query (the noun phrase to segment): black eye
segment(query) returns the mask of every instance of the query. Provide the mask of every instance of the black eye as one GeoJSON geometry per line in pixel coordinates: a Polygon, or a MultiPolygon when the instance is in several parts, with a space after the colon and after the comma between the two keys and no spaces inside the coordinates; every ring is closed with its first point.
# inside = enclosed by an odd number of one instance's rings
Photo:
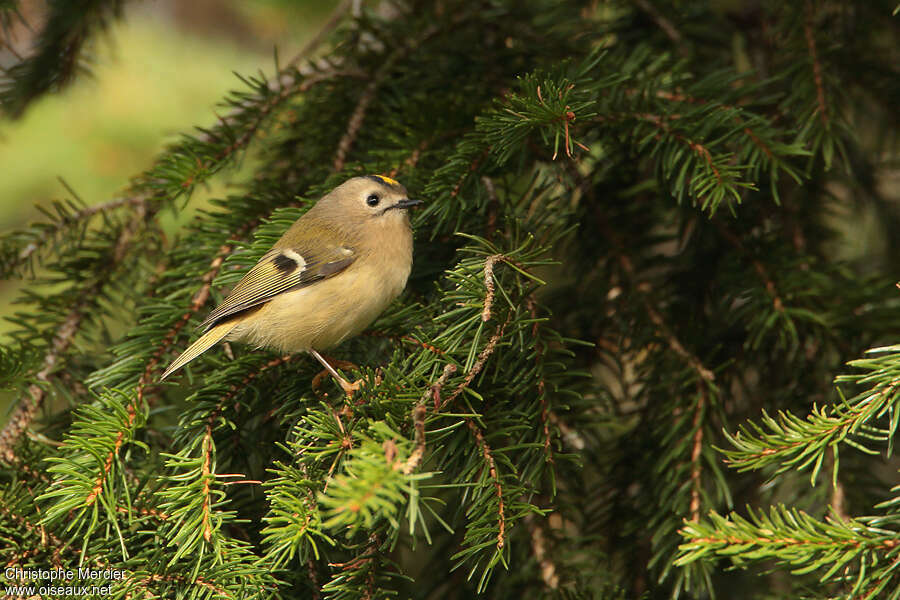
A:
{"type": "Polygon", "coordinates": [[[380,195],[373,193],[366,198],[366,202],[370,207],[374,207],[378,205],[380,201],[380,195]]]}

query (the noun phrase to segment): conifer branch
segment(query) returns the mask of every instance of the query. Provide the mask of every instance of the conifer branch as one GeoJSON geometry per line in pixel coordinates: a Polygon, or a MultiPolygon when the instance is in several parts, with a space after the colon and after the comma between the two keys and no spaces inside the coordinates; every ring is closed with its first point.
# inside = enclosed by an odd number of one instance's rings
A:
{"type": "Polygon", "coordinates": [[[97,289],[91,289],[86,292],[81,302],[73,308],[55,334],[48,351],[44,356],[42,368],[34,377],[36,383],[31,384],[28,389],[28,397],[21,400],[0,433],[0,458],[11,465],[19,461],[12,449],[22,434],[30,425],[42,405],[47,393],[46,386],[57,363],[69,347],[78,331],[86,308],[92,301],[97,289]]]}
{"type": "MultiPolygon", "coordinates": [[[[843,404],[833,408],[826,407],[814,408],[808,419],[804,420],[786,412],[779,412],[777,421],[763,410],[762,421],[768,431],[753,423],[742,427],[735,435],[725,434],[736,449],[725,452],[728,463],[740,470],[758,469],[771,464],[780,464],[779,472],[789,468],[804,468],[814,463],[816,472],[823,461],[825,448],[838,441],[847,440],[849,435],[861,429],[868,422],[885,411],[886,405],[897,393],[897,386],[892,385],[875,393],[856,404],[843,404]]],[[[869,437],[875,437],[877,432],[862,430],[869,437]]],[[[857,442],[856,447],[862,448],[857,442]]]]}
{"type": "Polygon", "coordinates": [[[106,29],[111,21],[121,16],[124,0],[86,0],[77,4],[66,2],[50,2],[44,27],[37,37],[34,53],[5,70],[3,78],[0,82],[0,108],[11,118],[19,118],[32,102],[48,92],[60,90],[71,82],[79,71],[85,70],[85,64],[81,57],[85,43],[98,32],[106,29]]]}
{"type": "Polygon", "coordinates": [[[705,163],[707,167],[713,174],[719,186],[722,186],[724,182],[722,173],[713,158],[708,148],[699,142],[695,141],[676,131],[666,121],[670,119],[676,119],[678,115],[664,116],[648,113],[636,114],[636,118],[649,122],[666,134],[671,136],[686,146],[705,163]]]}
{"type": "Polygon", "coordinates": [[[820,521],[801,511],[778,505],[771,508],[768,514],[750,512],[748,519],[734,513],[726,517],[713,512],[709,514],[710,523],[688,521],[680,533],[684,539],[676,565],[691,564],[706,556],[715,555],[732,558],[738,566],[746,566],[748,556],[751,561],[773,560],[796,569],[818,570],[823,581],[843,580],[853,586],[850,597],[860,597],[865,579],[852,576],[862,568],[875,575],[873,587],[879,590],[894,575],[897,559],[894,555],[900,544],[894,532],[867,526],[856,519],[820,521]],[[737,555],[732,551],[736,547],[753,550],[752,554],[737,555]],[[889,564],[884,565],[885,558],[893,558],[889,564]]]}
{"type": "Polygon", "coordinates": [[[350,598],[511,596],[529,581],[551,595],[620,597],[622,588],[640,579],[633,595],[711,596],[735,581],[722,562],[757,572],[790,571],[793,590],[873,600],[891,592],[900,578],[897,490],[878,498],[879,481],[845,490],[846,482],[884,478],[864,460],[838,461],[843,448],[890,452],[900,424],[897,347],[877,349],[837,380],[840,395],[825,403],[833,361],[896,329],[900,318],[882,280],[863,273],[890,264],[887,253],[845,244],[861,214],[888,211],[864,195],[885,173],[882,162],[895,121],[878,111],[893,88],[881,5],[866,3],[826,15],[813,0],[775,10],[694,6],[690,26],[670,7],[651,0],[614,0],[601,8],[570,2],[397,3],[393,12],[355,11],[343,0],[319,33],[286,67],[249,79],[224,99],[219,120],[167,147],[122,195],[88,208],[76,197],[50,205],[43,220],[0,241],[0,272],[42,274],[23,298],[40,308],[34,316],[19,312],[14,347],[0,349],[0,386],[43,392],[49,419],[14,448],[17,464],[0,465],[0,533],[11,549],[2,557],[29,568],[71,564],[125,566],[115,597],[350,598]],[[306,209],[346,175],[334,171],[390,173],[426,204],[411,215],[416,234],[414,266],[404,295],[384,311],[372,330],[340,347],[368,383],[354,403],[338,406],[319,401],[314,373],[303,359],[238,348],[226,360],[211,352],[184,373],[191,390],[154,382],[159,367],[215,295],[237,281],[306,209]],[[216,198],[169,248],[155,219],[247,155],[255,170],[243,192],[216,198]],[[720,516],[723,507],[756,504],[771,496],[831,511],[830,517],[778,507],[763,516],[720,516]],[[776,473],[823,467],[834,485],[823,492],[776,473]],[[723,471],[711,454],[723,429],[734,433],[727,463],[750,474],[723,471]],[[55,339],[80,307],[76,329],[41,383],[55,339]],[[728,424],[771,404],[784,412],[756,423],[728,424]],[[827,167],[836,148],[853,164],[838,180],[827,167]],[[835,189],[851,189],[855,210],[821,221],[848,200],[835,189]],[[709,218],[725,201],[738,226],[709,218]],[[851,499],[873,513],[850,518],[851,499]],[[602,354],[582,348],[581,337],[599,344],[602,354]],[[888,141],[873,151],[872,130],[888,141]],[[550,286],[533,275],[547,267],[550,286]],[[66,281],[60,292],[43,282],[66,281]]]}
{"type": "Polygon", "coordinates": [[[441,398],[441,392],[449,377],[457,372],[457,366],[451,363],[447,363],[444,367],[441,375],[434,383],[429,386],[423,395],[420,402],[425,402],[430,394],[433,401],[435,412],[438,412],[444,404],[441,398]]]}
{"type": "MultiPolygon", "coordinates": [[[[31,226],[28,230],[9,236],[11,242],[16,238],[26,238],[28,242],[16,252],[3,252],[10,255],[4,257],[0,274],[6,277],[11,276],[17,269],[30,264],[35,255],[48,243],[58,238],[60,234],[77,226],[81,226],[96,215],[108,213],[119,208],[130,207],[137,209],[145,205],[147,198],[142,195],[117,198],[109,201],[88,206],[69,212],[62,203],[54,203],[58,218],[49,222],[31,226]]],[[[50,214],[45,210],[45,214],[50,214]]]]}
{"type": "MultiPolygon", "coordinates": [[[[375,73],[368,76],[369,82],[358,98],[356,105],[348,121],[346,130],[338,143],[332,166],[333,172],[340,172],[343,168],[347,157],[362,127],[369,106],[376,96],[378,89],[394,67],[396,63],[408,54],[416,50],[426,41],[440,32],[442,28],[435,26],[428,28],[415,38],[408,40],[406,44],[397,48],[386,57],[375,73]]],[[[469,17],[465,13],[457,20],[457,24],[469,17]]]]}
{"type": "MultiPolygon", "coordinates": [[[[58,363],[69,349],[86,315],[98,301],[104,287],[108,285],[112,276],[123,260],[133,240],[133,236],[138,224],[152,218],[154,212],[147,212],[144,199],[106,205],[106,211],[129,203],[135,210],[135,214],[120,230],[113,247],[108,263],[104,265],[104,270],[95,276],[92,282],[77,295],[78,300],[65,317],[53,336],[50,346],[43,358],[41,368],[34,376],[34,382],[28,388],[28,397],[22,399],[7,423],[0,432],[0,459],[10,464],[17,462],[13,447],[24,431],[28,428],[40,409],[46,397],[51,376],[58,363]]],[[[88,211],[84,216],[105,212],[99,208],[92,212],[88,211]]]]}
{"type": "MultiPolygon", "coordinates": [[[[742,127],[742,130],[757,147],[762,150],[768,159],[772,160],[776,159],[772,149],[766,144],[752,128],[739,118],[738,113],[732,117],[732,122],[742,127]]],[[[658,90],[655,97],[675,102],[684,102],[703,106],[709,103],[706,99],[696,98],[682,92],[674,92],[667,90],[658,90]]],[[[741,108],[737,106],[725,103],[716,103],[714,107],[718,111],[731,111],[736,113],[741,112],[741,108]]],[[[667,117],[674,120],[680,117],[676,114],[671,114],[667,117]]]]}
{"type": "Polygon", "coordinates": [[[118,430],[112,450],[108,452],[101,472],[98,476],[89,494],[84,498],[84,506],[91,506],[96,500],[102,491],[104,483],[109,476],[112,465],[125,439],[125,433],[134,426],[137,413],[133,404],[128,404],[127,409],[127,418],[120,429],[118,430]]]}
{"type": "MultiPolygon", "coordinates": [[[[175,342],[179,333],[196,313],[207,303],[211,294],[212,283],[220,271],[225,260],[231,253],[234,245],[224,243],[220,248],[211,262],[208,269],[200,278],[202,285],[193,295],[188,309],[165,333],[160,343],[147,363],[139,381],[137,389],[138,400],[142,401],[145,388],[152,382],[153,375],[163,356],[175,342]]],[[[230,239],[239,239],[258,223],[250,222],[241,227],[230,239]]]]}

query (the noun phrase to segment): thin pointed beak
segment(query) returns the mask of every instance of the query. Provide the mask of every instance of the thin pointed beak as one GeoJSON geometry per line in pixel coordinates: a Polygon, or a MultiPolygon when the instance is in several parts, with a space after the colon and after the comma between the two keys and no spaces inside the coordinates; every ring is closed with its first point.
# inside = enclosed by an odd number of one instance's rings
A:
{"type": "Polygon", "coordinates": [[[390,208],[405,209],[418,205],[423,204],[423,200],[413,199],[408,199],[409,198],[398,201],[395,205],[390,208]]]}

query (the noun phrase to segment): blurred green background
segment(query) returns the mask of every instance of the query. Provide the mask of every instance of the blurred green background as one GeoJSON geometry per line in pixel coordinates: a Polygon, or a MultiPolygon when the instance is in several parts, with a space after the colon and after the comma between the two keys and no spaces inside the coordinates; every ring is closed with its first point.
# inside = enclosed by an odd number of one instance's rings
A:
{"type": "MultiPolygon", "coordinates": [[[[126,4],[124,15],[87,51],[92,64],[90,75],[81,77],[62,92],[36,101],[19,121],[0,121],[0,231],[5,232],[42,217],[35,206],[71,196],[59,179],[63,179],[87,205],[108,201],[127,186],[129,178],[146,169],[165,144],[196,126],[208,126],[216,121],[216,103],[230,90],[244,87],[234,74],[274,73],[274,49],[283,63],[293,58],[323,25],[337,4],[337,0],[159,0],[126,4]]],[[[167,233],[174,233],[198,208],[206,205],[209,198],[225,193],[230,182],[242,178],[240,170],[218,178],[216,184],[195,194],[183,212],[163,216],[167,233]]],[[[27,307],[12,304],[22,283],[0,280],[0,345],[15,326],[3,318],[27,307]]],[[[41,31],[44,1],[23,2],[22,13],[33,31],[41,31]]],[[[13,32],[17,52],[27,55],[33,32],[21,25],[13,32]]],[[[7,50],[1,64],[8,66],[13,58],[7,50]]]]}

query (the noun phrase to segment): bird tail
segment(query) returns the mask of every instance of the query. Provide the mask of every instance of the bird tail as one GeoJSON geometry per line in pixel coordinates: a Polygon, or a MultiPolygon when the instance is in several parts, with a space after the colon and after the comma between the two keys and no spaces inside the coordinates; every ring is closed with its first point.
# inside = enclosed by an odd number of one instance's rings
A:
{"type": "Polygon", "coordinates": [[[173,362],[169,365],[160,378],[160,381],[164,380],[169,375],[189,362],[207,350],[226,336],[237,324],[233,321],[218,324],[213,327],[190,346],[173,362]]]}

